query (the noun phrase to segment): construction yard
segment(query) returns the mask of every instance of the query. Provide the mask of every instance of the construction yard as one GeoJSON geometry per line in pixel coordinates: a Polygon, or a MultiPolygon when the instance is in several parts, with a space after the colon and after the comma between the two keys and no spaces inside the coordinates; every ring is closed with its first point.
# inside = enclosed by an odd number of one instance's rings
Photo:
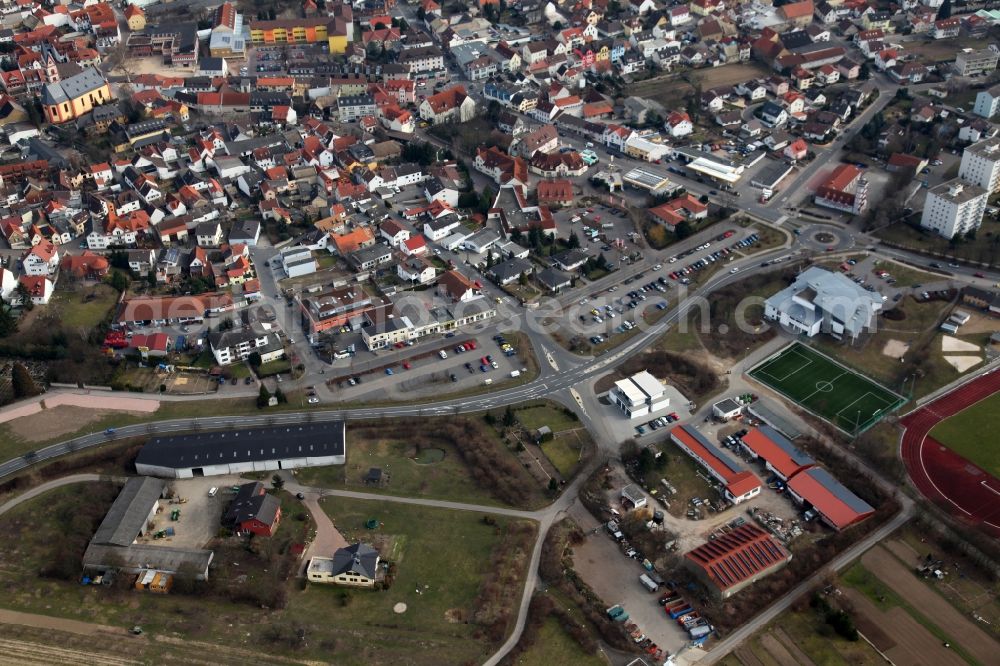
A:
{"type": "MultiPolygon", "coordinates": [[[[694,86],[676,75],[667,75],[633,83],[627,90],[628,94],[653,100],[663,104],[668,112],[683,104],[684,98],[694,92],[694,86]]],[[[739,63],[699,71],[693,75],[700,81],[702,89],[706,90],[720,86],[729,86],[752,79],[766,77],[772,74],[764,65],[756,63],[739,63]]]]}

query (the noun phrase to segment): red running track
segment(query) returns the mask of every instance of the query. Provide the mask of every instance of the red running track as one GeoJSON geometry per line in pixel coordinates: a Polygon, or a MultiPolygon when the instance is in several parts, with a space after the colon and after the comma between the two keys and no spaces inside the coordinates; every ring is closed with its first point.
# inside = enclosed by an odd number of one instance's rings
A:
{"type": "MultiPolygon", "coordinates": [[[[927,499],[971,525],[977,526],[1000,538],[1000,481],[930,437],[928,433],[938,422],[963,410],[1000,390],[1000,372],[991,371],[930,403],[902,418],[901,422],[905,429],[901,445],[901,455],[908,472],[916,487],[927,499]]],[[[1000,439],[1000,434],[984,434],[984,442],[1000,439]]]]}

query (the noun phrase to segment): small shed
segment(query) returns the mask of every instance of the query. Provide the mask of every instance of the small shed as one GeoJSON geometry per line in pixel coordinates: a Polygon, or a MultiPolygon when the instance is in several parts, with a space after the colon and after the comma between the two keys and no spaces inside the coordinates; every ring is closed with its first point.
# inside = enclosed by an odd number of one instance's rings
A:
{"type": "Polygon", "coordinates": [[[622,503],[628,508],[638,509],[647,505],[647,499],[640,487],[634,484],[630,484],[621,490],[621,495],[622,503]]]}
{"type": "Polygon", "coordinates": [[[553,433],[548,426],[540,426],[535,433],[535,442],[540,443],[550,441],[553,437],[553,433]]]}
{"type": "Polygon", "coordinates": [[[364,482],[367,485],[380,486],[382,483],[383,473],[380,467],[371,467],[365,475],[364,482]]]}

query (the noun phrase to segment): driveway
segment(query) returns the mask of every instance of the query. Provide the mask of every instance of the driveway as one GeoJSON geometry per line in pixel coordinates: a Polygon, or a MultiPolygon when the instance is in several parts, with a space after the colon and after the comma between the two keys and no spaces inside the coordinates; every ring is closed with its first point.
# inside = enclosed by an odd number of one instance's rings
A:
{"type": "Polygon", "coordinates": [[[300,486],[290,474],[285,473],[281,475],[286,480],[285,489],[293,493],[304,493],[305,499],[301,501],[311,515],[316,526],[315,534],[308,546],[301,561],[299,575],[304,576],[309,561],[313,556],[331,557],[335,551],[348,546],[348,542],[337,529],[332,521],[319,504],[319,500],[322,495],[321,489],[316,489],[300,486]]]}

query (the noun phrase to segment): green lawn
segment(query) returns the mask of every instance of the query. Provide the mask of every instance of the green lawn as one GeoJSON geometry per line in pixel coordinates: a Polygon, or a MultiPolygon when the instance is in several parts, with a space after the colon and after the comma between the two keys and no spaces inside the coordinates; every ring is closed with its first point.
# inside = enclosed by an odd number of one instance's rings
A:
{"type": "Polygon", "coordinates": [[[995,477],[1000,479],[1000,442],[994,437],[984,437],[984,433],[1000,433],[1000,393],[995,393],[955,415],[941,422],[931,430],[931,436],[971,462],[977,465],[995,477]]]}
{"type": "Polygon", "coordinates": [[[257,372],[258,376],[263,377],[267,377],[283,373],[288,373],[291,369],[291,363],[289,359],[282,358],[261,365],[257,372]]]}
{"type": "Polygon", "coordinates": [[[904,399],[860,374],[848,369],[822,354],[800,343],[793,343],[749,372],[750,376],[784,395],[801,406],[847,432],[854,433],[877,421],[898,407],[904,399]]]}
{"type": "Polygon", "coordinates": [[[541,445],[542,450],[548,458],[564,478],[569,478],[581,459],[581,449],[582,443],[576,432],[568,432],[555,436],[552,440],[541,445]]]}
{"type": "MultiPolygon", "coordinates": [[[[874,264],[880,269],[888,271],[892,277],[897,281],[893,286],[897,288],[911,287],[918,284],[923,284],[939,280],[939,276],[893,262],[879,261],[874,264]]],[[[873,283],[878,286],[878,282],[873,283]]]]}
{"type": "MultiPolygon", "coordinates": [[[[472,612],[472,605],[484,577],[489,571],[491,554],[502,542],[503,530],[511,521],[497,517],[495,526],[485,525],[480,514],[399,504],[330,498],[321,501],[325,510],[348,541],[377,539],[391,542],[391,552],[382,553],[384,557],[397,563],[397,577],[390,592],[354,593],[347,608],[338,609],[340,590],[314,585],[294,600],[296,616],[337,627],[338,633],[348,627],[387,652],[400,644],[424,645],[423,663],[450,663],[481,662],[493,650],[485,641],[473,639],[477,629],[474,623],[464,621],[472,612]],[[376,531],[365,530],[364,522],[376,517],[382,526],[376,531]],[[394,614],[392,606],[401,602],[407,605],[406,613],[394,614]],[[391,632],[384,632],[386,626],[392,626],[391,632]]],[[[414,655],[400,653],[396,663],[413,663],[414,655]]],[[[520,586],[513,595],[520,600],[520,586]]],[[[517,574],[522,583],[525,571],[517,574]]]]}
{"type": "Polygon", "coordinates": [[[599,656],[587,654],[561,627],[558,620],[554,618],[548,618],[543,624],[534,643],[529,649],[519,656],[516,663],[520,666],[553,666],[561,664],[572,664],[576,666],[605,666],[608,662],[599,656]]]}
{"type": "MultiPolygon", "coordinates": [[[[352,490],[412,497],[420,497],[501,506],[487,491],[476,484],[468,468],[452,445],[443,439],[418,452],[413,445],[413,439],[405,436],[380,436],[378,426],[356,425],[352,423],[348,428],[349,441],[346,465],[340,466],[303,468],[297,471],[298,481],[304,484],[318,487],[352,490]],[[365,486],[362,479],[371,467],[380,467],[389,479],[382,487],[365,486]],[[443,451],[443,457],[424,455],[431,450],[443,451]],[[424,460],[431,460],[440,457],[440,461],[424,464],[424,460]]],[[[421,424],[412,424],[409,429],[415,437],[420,430],[433,431],[434,420],[428,420],[421,424]]],[[[502,454],[512,455],[503,449],[502,454]]]]}
{"type": "Polygon", "coordinates": [[[534,431],[543,426],[548,426],[554,433],[579,427],[579,421],[571,411],[568,415],[560,405],[546,404],[533,405],[515,410],[516,420],[529,431],[534,431]]]}
{"type": "Polygon", "coordinates": [[[81,286],[67,290],[58,290],[54,295],[47,308],[58,313],[62,327],[69,330],[86,329],[93,329],[103,322],[108,313],[115,303],[118,295],[116,291],[107,285],[101,284],[89,287],[81,286]]]}

